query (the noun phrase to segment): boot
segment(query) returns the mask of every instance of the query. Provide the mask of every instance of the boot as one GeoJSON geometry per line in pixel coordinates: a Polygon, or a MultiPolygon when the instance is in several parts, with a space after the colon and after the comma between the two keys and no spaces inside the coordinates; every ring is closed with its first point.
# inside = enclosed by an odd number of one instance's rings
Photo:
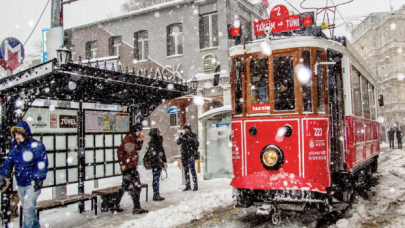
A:
{"type": "Polygon", "coordinates": [[[185,189],[183,189],[183,191],[187,191],[191,190],[191,187],[188,185],[187,184],[185,189]]]}
{"type": "Polygon", "coordinates": [[[162,201],[166,199],[162,197],[161,197],[159,192],[158,196],[159,194],[159,197],[162,201]]]}
{"type": "Polygon", "coordinates": [[[153,197],[153,201],[161,201],[165,199],[161,197],[160,197],[159,193],[155,193],[153,197]]]}
{"type": "Polygon", "coordinates": [[[148,213],[148,210],[145,210],[141,208],[134,208],[133,210],[133,214],[141,214],[148,213]]]}
{"type": "Polygon", "coordinates": [[[193,189],[193,191],[197,191],[198,190],[198,186],[196,184],[193,189]]]}

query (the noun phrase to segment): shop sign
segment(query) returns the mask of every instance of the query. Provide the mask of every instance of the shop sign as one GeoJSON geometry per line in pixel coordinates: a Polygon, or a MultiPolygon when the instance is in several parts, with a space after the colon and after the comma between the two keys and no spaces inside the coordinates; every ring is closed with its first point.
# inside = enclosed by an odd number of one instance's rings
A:
{"type": "Polygon", "coordinates": [[[77,116],[73,115],[59,115],[59,124],[60,128],[77,128],[77,116]]]}

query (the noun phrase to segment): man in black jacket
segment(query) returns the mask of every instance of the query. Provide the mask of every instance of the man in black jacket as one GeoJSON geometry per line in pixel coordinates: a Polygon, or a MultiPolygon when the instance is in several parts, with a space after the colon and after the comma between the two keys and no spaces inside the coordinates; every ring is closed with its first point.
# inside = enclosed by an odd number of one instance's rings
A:
{"type": "Polygon", "coordinates": [[[197,135],[191,131],[191,127],[188,123],[184,125],[185,134],[179,137],[178,141],[177,139],[177,144],[180,145],[181,143],[181,151],[182,163],[184,168],[184,172],[186,181],[186,188],[182,191],[186,191],[191,190],[191,184],[189,175],[189,171],[191,168],[192,179],[193,177],[194,186],[193,191],[197,191],[198,189],[197,176],[195,168],[195,156],[194,158],[195,153],[197,153],[198,146],[198,142],[197,135]]]}

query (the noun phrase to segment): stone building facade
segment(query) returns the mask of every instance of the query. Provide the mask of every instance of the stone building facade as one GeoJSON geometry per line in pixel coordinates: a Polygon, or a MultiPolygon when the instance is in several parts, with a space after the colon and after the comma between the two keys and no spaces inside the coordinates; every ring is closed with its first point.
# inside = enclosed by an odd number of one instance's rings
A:
{"type": "Polygon", "coordinates": [[[384,142],[386,139],[386,133],[389,127],[400,127],[405,134],[405,83],[404,79],[405,69],[405,5],[396,11],[379,13],[373,13],[369,15],[358,25],[353,30],[353,45],[375,72],[377,76],[378,80],[377,88],[378,94],[384,96],[384,106],[378,108],[378,116],[384,117],[384,121],[381,125],[381,137],[384,142]]]}
{"type": "MultiPolygon", "coordinates": [[[[123,71],[127,70],[140,75],[155,76],[162,75],[172,79],[190,81],[194,76],[199,82],[197,94],[206,98],[204,105],[190,105],[186,110],[186,121],[190,123],[201,139],[202,126],[197,117],[212,107],[231,104],[230,84],[229,77],[230,66],[228,48],[235,45],[235,40],[228,37],[228,28],[230,24],[240,23],[243,38],[249,40],[257,39],[253,35],[253,21],[268,18],[266,10],[245,0],[184,0],[164,3],[136,11],[114,18],[65,30],[65,34],[69,37],[69,44],[72,50],[74,60],[79,61],[79,55],[84,63],[90,58],[97,59],[109,56],[119,56],[121,65],[114,68],[121,67],[123,71]],[[221,66],[220,81],[218,86],[212,86],[216,65],[221,66]]],[[[164,146],[169,158],[179,154],[179,150],[175,142],[178,130],[182,128],[178,123],[178,114],[168,114],[168,105],[162,104],[153,112],[148,121],[150,127],[160,127],[165,138],[164,146]]]]}

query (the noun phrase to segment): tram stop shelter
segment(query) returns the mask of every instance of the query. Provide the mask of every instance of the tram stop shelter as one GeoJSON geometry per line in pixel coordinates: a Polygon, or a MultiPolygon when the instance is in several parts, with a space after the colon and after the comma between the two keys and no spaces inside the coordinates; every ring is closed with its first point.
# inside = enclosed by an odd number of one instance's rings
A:
{"type": "Polygon", "coordinates": [[[232,137],[231,122],[231,111],[232,113],[231,105],[227,105],[220,107],[211,109],[200,116],[199,119],[203,126],[202,140],[203,158],[203,170],[205,180],[219,178],[231,178],[233,173],[232,168],[232,156],[238,156],[237,154],[233,154],[232,147],[230,144],[232,144],[231,135],[232,137]]]}
{"type": "MultiPolygon", "coordinates": [[[[10,149],[11,141],[10,128],[23,119],[32,108],[31,104],[38,99],[78,102],[78,108],[58,108],[59,116],[53,114],[49,107],[42,107],[50,116],[47,124],[59,126],[60,116],[66,113],[73,113],[74,118],[68,124],[75,124],[64,132],[54,133],[50,132],[34,133],[33,137],[42,141],[47,149],[49,164],[49,170],[43,187],[53,187],[76,183],[78,184],[78,194],[84,194],[84,181],[94,180],[121,175],[117,157],[116,150],[124,136],[128,133],[129,127],[140,116],[145,118],[149,116],[153,110],[166,101],[189,94],[189,88],[186,81],[173,78],[136,75],[128,72],[128,67],[123,73],[119,65],[117,70],[111,69],[100,69],[97,64],[93,67],[85,63],[73,63],[62,53],[58,53],[58,59],[54,59],[0,80],[0,88],[2,128],[0,139],[0,166],[4,162],[10,149]],[[104,131],[106,127],[100,131],[88,131],[87,124],[93,120],[87,119],[88,115],[99,110],[87,110],[82,107],[87,103],[115,104],[126,107],[127,111],[118,113],[128,119],[121,122],[122,131],[104,131]]],[[[10,195],[14,191],[11,184],[6,191],[2,192],[1,212],[3,224],[7,224],[10,220],[10,195]]],[[[44,117],[36,115],[33,120],[41,122],[44,117]]],[[[102,122],[108,127],[118,128],[118,126],[109,126],[108,116],[106,121],[102,122]]],[[[79,211],[84,211],[84,205],[82,201],[79,205],[79,211]]]]}

